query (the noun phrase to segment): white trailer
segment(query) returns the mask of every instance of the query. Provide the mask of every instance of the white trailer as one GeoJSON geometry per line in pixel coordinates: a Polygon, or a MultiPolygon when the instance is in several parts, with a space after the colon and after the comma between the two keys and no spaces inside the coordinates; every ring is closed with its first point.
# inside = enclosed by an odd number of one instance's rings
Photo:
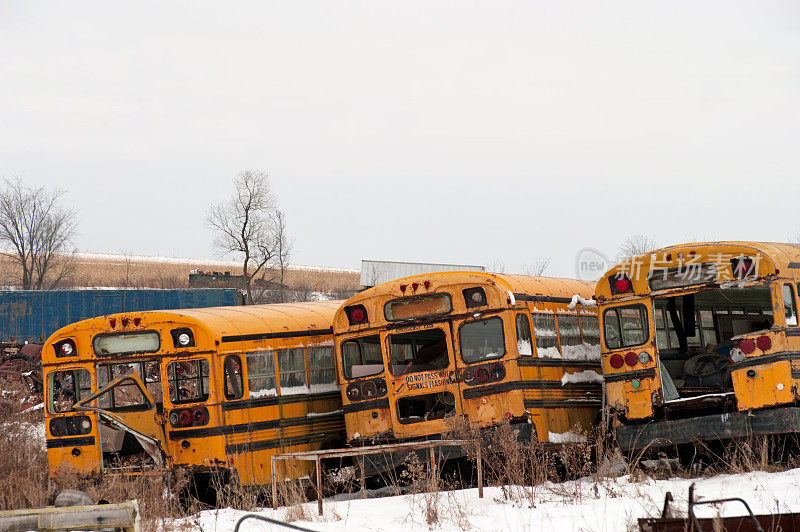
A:
{"type": "Polygon", "coordinates": [[[362,260],[361,275],[360,282],[363,287],[368,288],[389,281],[418,274],[446,271],[487,271],[484,266],[449,264],[400,262],[369,260],[362,260]]]}

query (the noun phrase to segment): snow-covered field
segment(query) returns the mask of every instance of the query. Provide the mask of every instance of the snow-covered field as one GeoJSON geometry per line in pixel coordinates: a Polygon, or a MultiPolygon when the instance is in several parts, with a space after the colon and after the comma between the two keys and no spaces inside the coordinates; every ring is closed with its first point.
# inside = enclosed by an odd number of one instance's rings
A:
{"type": "MultiPolygon", "coordinates": [[[[775,473],[759,472],[717,476],[713,478],[656,480],[646,477],[634,481],[627,476],[599,481],[589,478],[557,484],[548,483],[532,488],[512,487],[505,490],[514,497],[505,498],[501,487],[486,488],[483,499],[478,498],[477,489],[441,492],[438,499],[439,522],[431,525],[426,522],[425,513],[426,503],[432,495],[421,494],[369,499],[329,500],[324,501],[324,516],[318,516],[316,502],[306,503],[303,511],[312,520],[292,522],[305,528],[322,531],[402,531],[431,529],[448,531],[467,530],[510,531],[535,530],[564,532],[569,531],[615,531],[636,530],[636,518],[659,516],[665,495],[670,490],[675,498],[674,507],[685,515],[689,484],[696,482],[696,497],[710,499],[742,496],[756,513],[800,512],[800,469],[775,473]]],[[[190,518],[179,520],[175,524],[208,531],[232,531],[237,520],[248,512],[228,509],[203,512],[190,518]]],[[[701,506],[696,509],[697,516],[703,517],[744,515],[745,511],[740,504],[728,503],[721,507],[701,506]]],[[[277,526],[253,520],[244,523],[240,531],[286,530],[277,526]]],[[[297,508],[259,511],[264,516],[284,520],[289,512],[297,513],[297,508]]]]}

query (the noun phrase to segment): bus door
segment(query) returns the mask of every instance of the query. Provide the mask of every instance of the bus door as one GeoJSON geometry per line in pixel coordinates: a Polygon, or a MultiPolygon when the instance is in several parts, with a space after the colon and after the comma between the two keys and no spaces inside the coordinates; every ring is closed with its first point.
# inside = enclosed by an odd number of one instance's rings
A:
{"type": "Polygon", "coordinates": [[[454,359],[450,322],[431,325],[402,327],[381,333],[381,341],[388,356],[388,370],[387,374],[390,404],[395,436],[402,439],[441,434],[449,430],[444,417],[460,414],[462,410],[457,378],[457,369],[454,359]]]}
{"type": "Polygon", "coordinates": [[[156,402],[136,371],[108,382],[96,392],[76,403],[73,409],[96,412],[99,420],[101,436],[106,428],[113,434],[121,432],[124,437],[119,445],[102,442],[102,449],[104,469],[139,469],[164,465],[162,450],[166,441],[163,420],[156,407],[156,402]]]}
{"type": "Polygon", "coordinates": [[[508,349],[506,339],[514,338],[514,323],[505,324],[502,315],[495,314],[486,316],[475,316],[454,322],[453,325],[457,348],[455,357],[459,375],[459,388],[463,399],[464,415],[472,422],[485,426],[509,416],[518,417],[524,414],[524,402],[523,391],[517,386],[510,386],[508,381],[519,380],[519,374],[515,364],[511,367],[508,353],[517,351],[508,349]]]}

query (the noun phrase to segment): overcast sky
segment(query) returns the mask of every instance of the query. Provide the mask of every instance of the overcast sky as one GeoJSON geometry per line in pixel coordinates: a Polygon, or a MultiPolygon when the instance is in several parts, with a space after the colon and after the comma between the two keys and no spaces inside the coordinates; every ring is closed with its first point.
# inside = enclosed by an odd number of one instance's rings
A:
{"type": "Polygon", "coordinates": [[[477,264],[502,262],[507,272],[519,272],[539,258],[552,258],[549,274],[573,276],[576,252],[590,246],[612,256],[628,234],[645,232],[662,245],[701,239],[785,240],[800,233],[800,3],[715,1],[545,2],[320,2],[85,1],[41,2],[0,0],[0,175],[66,189],[65,204],[77,208],[81,226],[75,244],[80,251],[216,258],[205,219],[208,206],[230,195],[232,178],[243,169],[267,170],[295,241],[294,263],[358,267],[362,258],[477,264]]]}

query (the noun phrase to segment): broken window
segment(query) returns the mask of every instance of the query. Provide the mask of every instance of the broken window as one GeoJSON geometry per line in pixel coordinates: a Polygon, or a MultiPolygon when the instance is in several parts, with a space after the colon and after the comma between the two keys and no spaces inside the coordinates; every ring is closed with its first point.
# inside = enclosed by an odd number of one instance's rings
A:
{"type": "Polygon", "coordinates": [[[398,420],[403,424],[409,424],[433,420],[442,419],[446,416],[454,413],[455,409],[455,396],[450,392],[435,393],[402,398],[396,401],[398,420]]]}
{"type": "Polygon", "coordinates": [[[349,379],[374,375],[382,372],[384,368],[379,335],[372,335],[353,339],[343,342],[341,347],[343,364],[343,370],[345,377],[349,379]]]}
{"type": "Polygon", "coordinates": [[[474,308],[488,305],[485,290],[481,287],[475,287],[473,288],[469,288],[462,291],[465,301],[466,308],[474,308]]]}
{"type": "Polygon", "coordinates": [[[547,358],[556,358],[560,357],[560,353],[557,340],[555,318],[553,314],[533,313],[533,324],[537,354],[538,357],[547,358]]]}
{"type": "Polygon", "coordinates": [[[243,395],[243,382],[240,357],[237,355],[229,355],[224,360],[223,366],[224,378],[224,391],[226,399],[240,399],[243,395]]]}
{"type": "Polygon", "coordinates": [[[174,404],[204,401],[208,398],[208,389],[209,367],[207,360],[203,359],[197,360],[181,361],[170,364],[167,369],[170,399],[174,404]]]}
{"type": "Polygon", "coordinates": [[[516,331],[518,354],[521,356],[532,356],[532,341],[530,325],[528,318],[526,314],[517,314],[516,319],[516,331]]]}
{"type": "Polygon", "coordinates": [[[306,382],[306,371],[304,350],[301,348],[294,348],[290,349],[282,349],[277,351],[278,357],[279,377],[281,394],[308,393],[308,388],[306,382]]]}
{"type": "Polygon", "coordinates": [[[596,348],[599,350],[600,346],[599,320],[597,316],[593,316],[581,315],[580,320],[583,343],[596,348]]]}
{"type": "Polygon", "coordinates": [[[445,368],[449,366],[449,357],[445,332],[439,328],[426,330],[416,331],[408,333],[393,334],[389,336],[391,364],[391,371],[393,375],[399,375],[445,368]]]}
{"type": "Polygon", "coordinates": [[[310,381],[312,388],[316,385],[322,385],[335,384],[336,380],[332,346],[322,346],[318,347],[310,347],[307,349],[310,381]]]}
{"type": "MultiPolygon", "coordinates": [[[[114,364],[97,364],[97,373],[98,389],[102,388],[111,381],[135,372],[145,385],[148,392],[156,403],[163,403],[163,391],[160,365],[158,360],[151,360],[114,364]]],[[[138,388],[131,383],[123,384],[114,388],[111,394],[104,394],[98,401],[99,408],[112,409],[144,404],[144,398],[138,388]]]]}
{"type": "Polygon", "coordinates": [[[498,316],[486,319],[465,323],[459,328],[459,337],[462,360],[467,363],[472,363],[490,359],[502,358],[505,354],[505,341],[502,320],[498,316]]]}
{"type": "Polygon", "coordinates": [[[48,385],[49,397],[48,396],[49,407],[52,412],[66,412],[72,410],[73,405],[80,399],[89,395],[91,390],[91,380],[89,372],[84,369],[70,369],[72,370],[58,371],[50,373],[48,385]]]}
{"type": "Polygon", "coordinates": [[[246,357],[249,391],[249,397],[254,398],[277,395],[277,380],[275,372],[275,362],[274,351],[260,351],[247,353],[246,357]]]}
{"type": "Polygon", "coordinates": [[[637,346],[646,342],[648,337],[647,313],[643,304],[623,307],[617,307],[606,310],[603,314],[605,329],[605,340],[607,348],[612,349],[637,346]]]}
{"type": "Polygon", "coordinates": [[[798,322],[796,306],[793,286],[789,284],[785,284],[783,287],[783,302],[786,324],[788,326],[797,326],[798,322]]]}

